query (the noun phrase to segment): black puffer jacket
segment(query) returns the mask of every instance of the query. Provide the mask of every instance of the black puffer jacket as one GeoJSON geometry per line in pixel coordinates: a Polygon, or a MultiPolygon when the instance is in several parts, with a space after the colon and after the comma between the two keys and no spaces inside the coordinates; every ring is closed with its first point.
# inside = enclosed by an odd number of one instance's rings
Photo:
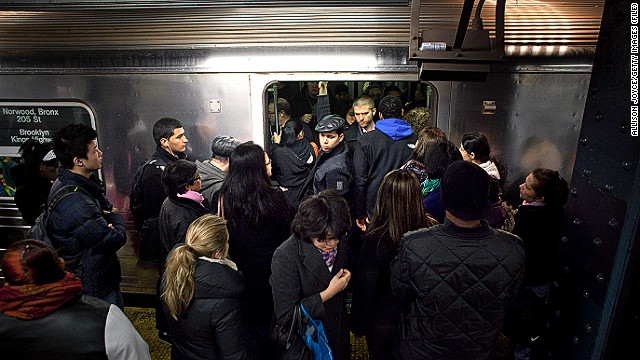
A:
{"type": "Polygon", "coordinates": [[[502,327],[506,309],[519,289],[524,273],[524,250],[520,240],[517,236],[489,227],[486,221],[476,228],[461,228],[446,220],[444,224],[404,234],[397,256],[391,263],[391,285],[395,294],[404,299],[405,308],[397,338],[396,357],[400,359],[491,359],[494,353],[496,341],[502,327]]]}
{"type": "Polygon", "coordinates": [[[173,343],[171,356],[172,360],[225,359],[248,359],[252,358],[245,345],[245,341],[242,335],[242,323],[238,297],[244,288],[242,274],[226,265],[198,259],[194,273],[195,289],[195,294],[186,312],[175,321],[165,307],[165,312],[169,321],[170,332],[173,343]]]}

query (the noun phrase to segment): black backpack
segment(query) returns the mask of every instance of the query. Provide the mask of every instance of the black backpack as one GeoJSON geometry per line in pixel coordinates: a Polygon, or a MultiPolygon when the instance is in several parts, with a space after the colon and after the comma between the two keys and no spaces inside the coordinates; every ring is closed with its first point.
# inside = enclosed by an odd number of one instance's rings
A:
{"type": "Polygon", "coordinates": [[[51,196],[46,205],[43,205],[42,213],[36,218],[35,223],[28,231],[26,237],[30,239],[40,240],[52,246],[57,249],[57,244],[54,243],[52,238],[48,235],[49,216],[60,200],[74,193],[83,193],[89,196],[89,194],[82,188],[76,185],[65,185],[56,191],[56,193],[51,196]]]}
{"type": "Polygon", "coordinates": [[[145,219],[144,217],[145,213],[144,208],[145,203],[142,178],[145,170],[148,165],[162,166],[166,166],[166,163],[160,159],[152,157],[143,162],[137,169],[132,180],[132,186],[130,196],[130,210],[134,220],[134,224],[137,231],[139,232],[145,219]]]}
{"type": "Polygon", "coordinates": [[[132,183],[132,190],[130,196],[130,209],[138,237],[138,247],[137,252],[139,259],[147,261],[158,261],[160,258],[160,241],[158,223],[158,217],[145,219],[145,204],[143,184],[142,178],[145,170],[148,165],[153,165],[157,167],[165,166],[167,164],[161,159],[152,157],[141,164],[134,175],[132,183]]]}

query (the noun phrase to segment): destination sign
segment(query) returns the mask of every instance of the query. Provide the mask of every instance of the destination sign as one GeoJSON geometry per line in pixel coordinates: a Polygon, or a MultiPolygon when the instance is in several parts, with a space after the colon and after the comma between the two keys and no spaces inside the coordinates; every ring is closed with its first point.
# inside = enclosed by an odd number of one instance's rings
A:
{"type": "Polygon", "coordinates": [[[15,155],[22,143],[29,139],[34,139],[40,142],[47,142],[52,141],[54,134],[69,123],[81,123],[95,128],[91,110],[85,104],[68,102],[44,102],[40,103],[32,102],[4,102],[0,102],[0,148],[0,153],[5,156],[15,155]]]}

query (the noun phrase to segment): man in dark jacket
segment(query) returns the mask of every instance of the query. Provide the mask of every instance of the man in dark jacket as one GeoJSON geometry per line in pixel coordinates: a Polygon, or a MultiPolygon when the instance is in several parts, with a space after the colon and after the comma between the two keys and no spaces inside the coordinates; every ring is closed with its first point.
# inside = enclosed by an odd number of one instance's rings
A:
{"type": "Polygon", "coordinates": [[[94,173],[102,167],[102,152],[98,148],[96,131],[90,127],[80,124],[69,124],[54,135],[54,152],[61,166],[58,177],[52,186],[49,198],[64,186],[75,186],[74,193],[61,199],[49,216],[49,233],[54,246],[65,261],[67,270],[76,274],[82,281],[82,287],[85,294],[97,297],[125,309],[119,285],[122,279],[120,265],[116,252],[126,243],[125,223],[122,216],[112,212],[113,205],[106,199],[104,186],[94,173]]]}
{"type": "MultiPolygon", "coordinates": [[[[166,165],[186,157],[185,151],[188,140],[182,125],[178,120],[171,118],[162,118],[155,123],[153,129],[153,137],[156,144],[156,151],[151,157],[148,165],[143,168],[141,179],[142,187],[141,195],[138,201],[141,205],[141,210],[134,212],[134,220],[140,241],[139,256],[143,259],[142,253],[146,253],[148,259],[159,261],[160,257],[162,246],[159,235],[158,220],[162,204],[168,195],[161,181],[161,176],[166,165]]],[[[166,319],[158,298],[156,305],[156,326],[159,330],[159,336],[162,340],[169,341],[166,319]]],[[[156,285],[157,292],[155,296],[159,297],[160,277],[156,285]]],[[[163,272],[162,265],[158,262],[159,275],[163,272]]]]}
{"type": "Polygon", "coordinates": [[[315,129],[319,133],[320,143],[320,150],[313,168],[307,179],[304,189],[303,195],[308,194],[309,190],[317,194],[326,189],[334,189],[350,203],[352,197],[351,190],[353,165],[351,157],[345,142],[343,132],[345,120],[336,115],[327,115],[321,119],[315,129]]]}
{"type": "Polygon", "coordinates": [[[140,241],[138,255],[143,260],[159,260],[161,245],[158,232],[158,218],[161,206],[167,196],[166,191],[161,182],[161,175],[166,165],[177,160],[186,158],[185,150],[188,141],[181,123],[177,120],[172,118],[162,118],[155,123],[153,129],[153,137],[156,144],[156,151],[143,166],[141,178],[140,194],[136,194],[136,184],[133,185],[136,204],[132,204],[132,213],[140,241]]]}
{"type": "Polygon", "coordinates": [[[355,211],[356,223],[362,231],[366,231],[366,224],[373,213],[375,206],[377,191],[385,175],[390,171],[399,168],[410,159],[418,137],[413,132],[409,124],[400,119],[403,114],[402,101],[397,96],[388,95],[381,100],[378,108],[379,120],[375,125],[375,130],[366,132],[356,144],[353,158],[355,179],[355,211]]]}
{"type": "Polygon", "coordinates": [[[518,291],[524,275],[524,249],[520,238],[512,234],[491,228],[485,219],[489,212],[491,205],[488,199],[489,177],[483,169],[471,162],[456,161],[447,168],[441,182],[441,194],[446,213],[445,223],[433,227],[410,232],[404,235],[397,255],[391,264],[391,284],[393,292],[404,300],[405,307],[397,340],[395,354],[397,359],[494,359],[496,341],[501,330],[506,310],[518,291]]]}

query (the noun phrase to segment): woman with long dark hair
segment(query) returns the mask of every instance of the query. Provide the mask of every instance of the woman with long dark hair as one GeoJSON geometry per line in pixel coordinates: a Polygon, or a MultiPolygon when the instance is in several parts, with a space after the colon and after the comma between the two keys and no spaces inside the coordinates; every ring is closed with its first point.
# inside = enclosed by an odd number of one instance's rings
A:
{"type": "Polygon", "coordinates": [[[292,209],[298,209],[300,194],[303,189],[305,181],[315,162],[315,152],[309,141],[305,139],[304,135],[303,124],[300,120],[294,119],[286,122],[282,130],[280,146],[275,147],[272,153],[272,178],[282,187],[286,189],[284,193],[291,205],[292,209]]]}
{"type": "Polygon", "coordinates": [[[261,146],[249,142],[237,146],[230,156],[228,173],[217,198],[219,213],[228,222],[230,250],[230,257],[236,264],[245,277],[245,289],[240,299],[243,312],[250,334],[258,340],[258,353],[263,352],[273,311],[273,302],[269,280],[272,256],[277,247],[289,237],[291,217],[288,202],[282,191],[270,183],[271,161],[261,146]]]}
{"type": "Polygon", "coordinates": [[[492,205],[490,213],[487,218],[489,225],[495,228],[501,228],[510,214],[506,213],[508,209],[502,206],[502,196],[507,174],[507,170],[498,160],[491,156],[491,147],[487,138],[483,133],[478,132],[463,134],[460,149],[463,160],[472,162],[485,170],[491,178],[489,193],[489,200],[492,205]]]}
{"type": "Polygon", "coordinates": [[[392,294],[390,282],[390,263],[397,253],[397,249],[403,235],[409,231],[432,226],[435,222],[427,217],[421,203],[422,197],[417,177],[412,171],[405,169],[397,169],[387,174],[378,190],[373,219],[364,238],[362,251],[355,277],[351,317],[352,321],[352,331],[359,336],[366,335],[370,359],[375,360],[391,359],[395,333],[402,310],[402,302],[392,294]]]}
{"type": "Polygon", "coordinates": [[[51,187],[57,176],[58,165],[58,161],[53,151],[53,145],[50,143],[41,143],[33,139],[29,139],[20,146],[19,151],[22,157],[22,162],[11,168],[10,172],[13,179],[16,183],[17,188],[14,197],[19,210],[23,218],[28,225],[33,225],[36,219],[40,214],[42,210],[42,205],[46,204],[51,187]]]}

